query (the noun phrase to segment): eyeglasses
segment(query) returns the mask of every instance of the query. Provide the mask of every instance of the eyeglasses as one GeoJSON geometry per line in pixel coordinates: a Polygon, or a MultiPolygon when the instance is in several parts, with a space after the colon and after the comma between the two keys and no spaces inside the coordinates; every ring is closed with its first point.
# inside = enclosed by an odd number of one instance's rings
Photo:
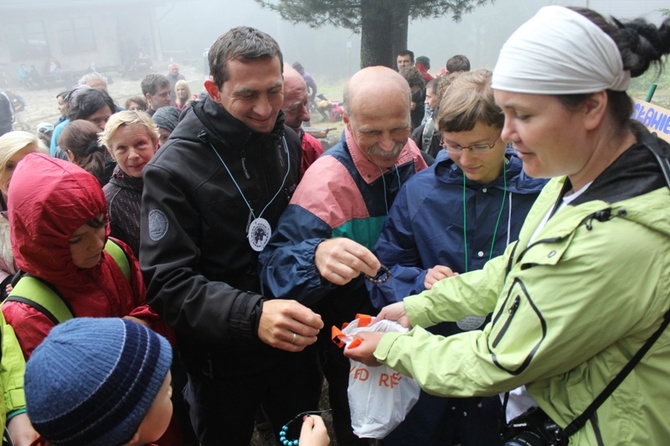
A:
{"type": "Polygon", "coordinates": [[[471,153],[477,154],[481,154],[487,152],[495,146],[501,136],[495,138],[491,144],[481,143],[476,144],[469,146],[450,146],[442,140],[440,143],[440,147],[444,149],[449,153],[456,154],[460,154],[466,149],[471,151],[471,153]]]}

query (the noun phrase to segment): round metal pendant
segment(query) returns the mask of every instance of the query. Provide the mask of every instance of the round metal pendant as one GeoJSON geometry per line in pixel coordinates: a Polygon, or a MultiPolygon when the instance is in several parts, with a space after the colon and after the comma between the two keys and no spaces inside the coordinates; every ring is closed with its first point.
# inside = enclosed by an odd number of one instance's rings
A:
{"type": "Polygon", "coordinates": [[[270,225],[264,218],[256,218],[250,223],[247,237],[250,245],[253,250],[259,252],[266,246],[272,233],[270,225]]]}

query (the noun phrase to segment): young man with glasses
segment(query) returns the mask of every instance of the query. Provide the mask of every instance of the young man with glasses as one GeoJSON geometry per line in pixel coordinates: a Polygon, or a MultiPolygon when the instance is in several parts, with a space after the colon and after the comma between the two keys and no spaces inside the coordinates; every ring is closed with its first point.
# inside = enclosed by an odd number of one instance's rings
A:
{"type": "MultiPolygon", "coordinates": [[[[435,164],[411,178],[399,193],[392,207],[374,251],[379,260],[391,270],[389,281],[368,285],[373,303],[378,309],[429,288],[439,280],[460,273],[482,268],[487,260],[502,253],[508,244],[516,239],[526,215],[545,182],[529,178],[523,173],[521,162],[501,138],[504,115],[494,101],[489,70],[481,70],[457,76],[442,94],[436,119],[441,135],[442,150],[438,155],[435,164]]],[[[498,434],[498,419],[501,413],[499,397],[458,399],[436,397],[422,392],[419,400],[402,424],[384,440],[385,446],[451,444],[458,437],[463,445],[501,445],[498,434]]],[[[484,327],[485,317],[468,316],[455,323],[442,323],[432,328],[431,332],[448,335],[484,327]]]]}

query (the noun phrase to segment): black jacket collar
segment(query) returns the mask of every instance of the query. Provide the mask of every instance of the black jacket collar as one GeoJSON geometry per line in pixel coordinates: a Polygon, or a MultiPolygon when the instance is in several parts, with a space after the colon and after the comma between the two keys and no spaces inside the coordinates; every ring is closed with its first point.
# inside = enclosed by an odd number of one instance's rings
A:
{"type": "MultiPolygon", "coordinates": [[[[651,133],[639,123],[633,121],[632,126],[637,142],[628,149],[599,176],[592,183],[585,192],[571,203],[575,205],[594,200],[601,200],[611,203],[617,202],[642,195],[665,186],[670,187],[663,172],[663,162],[667,165],[670,158],[670,145],[651,133]]],[[[561,197],[572,188],[570,181],[566,180],[561,197]]]]}
{"type": "MultiPolygon", "coordinates": [[[[255,132],[250,129],[243,123],[232,115],[220,105],[207,97],[204,101],[200,101],[193,104],[193,111],[202,124],[205,132],[209,137],[209,142],[221,142],[230,149],[242,150],[251,143],[270,137],[280,137],[283,133],[284,114],[280,111],[271,134],[266,134],[255,132]]],[[[198,139],[203,139],[199,133],[198,139]]]]}

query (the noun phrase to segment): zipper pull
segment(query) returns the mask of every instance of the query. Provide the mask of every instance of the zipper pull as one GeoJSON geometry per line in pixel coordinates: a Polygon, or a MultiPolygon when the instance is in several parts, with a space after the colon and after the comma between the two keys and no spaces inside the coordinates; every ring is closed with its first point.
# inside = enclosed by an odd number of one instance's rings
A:
{"type": "Polygon", "coordinates": [[[520,304],[520,297],[518,296],[517,295],[512,305],[509,309],[508,311],[510,315],[516,314],[515,313],[518,308],[520,304]]]}
{"type": "Polygon", "coordinates": [[[247,169],[246,164],[246,159],[244,156],[241,158],[241,162],[244,173],[247,180],[251,180],[251,177],[247,169]]]}
{"type": "Polygon", "coordinates": [[[278,156],[280,164],[280,167],[284,167],[285,166],[285,162],[283,157],[282,156],[282,147],[283,146],[279,145],[277,147],[278,156]]]}

